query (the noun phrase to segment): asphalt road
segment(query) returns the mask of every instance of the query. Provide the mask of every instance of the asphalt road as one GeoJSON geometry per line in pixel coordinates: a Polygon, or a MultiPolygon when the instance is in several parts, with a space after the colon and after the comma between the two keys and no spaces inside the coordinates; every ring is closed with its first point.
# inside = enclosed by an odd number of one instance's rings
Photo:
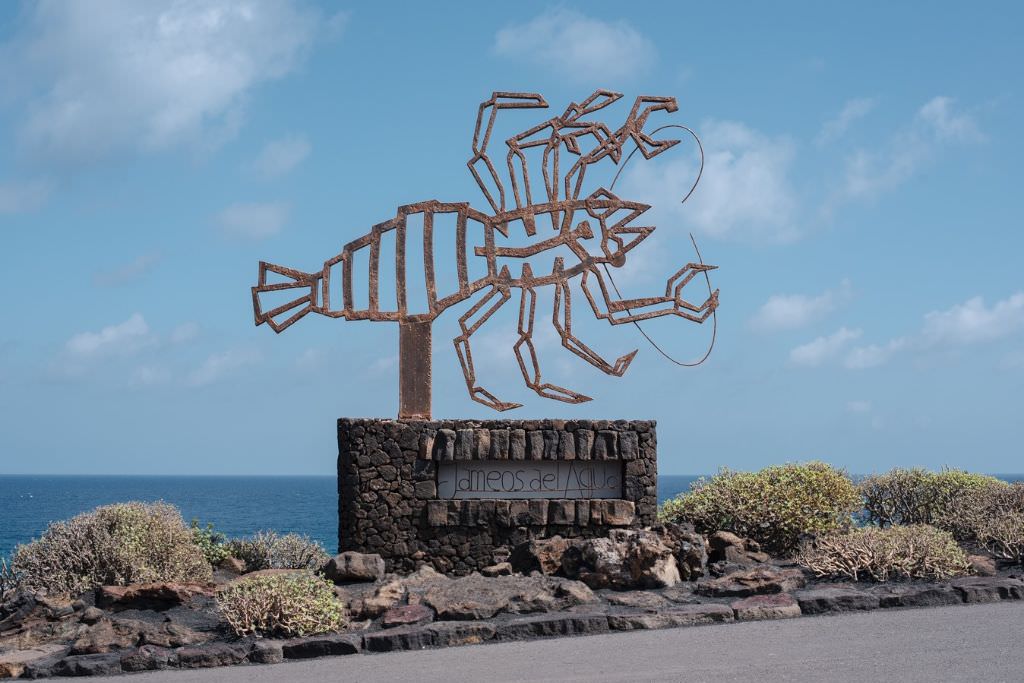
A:
{"type": "Polygon", "coordinates": [[[903,683],[949,681],[1024,682],[1024,658],[1019,647],[1024,626],[1024,603],[1002,603],[874,612],[767,622],[756,622],[496,644],[388,654],[346,656],[271,665],[157,672],[103,679],[125,683],[160,682],[164,683],[221,682],[268,683],[282,681],[408,681],[449,683],[488,681],[743,681],[820,681],[857,683],[891,681],[903,683]]]}

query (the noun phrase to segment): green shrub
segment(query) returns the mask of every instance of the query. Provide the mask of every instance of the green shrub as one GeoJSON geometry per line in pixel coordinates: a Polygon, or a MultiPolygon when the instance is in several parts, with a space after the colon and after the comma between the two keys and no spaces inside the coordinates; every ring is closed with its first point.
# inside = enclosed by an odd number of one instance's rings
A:
{"type": "Polygon", "coordinates": [[[199,547],[195,545],[192,532],[184,523],[176,507],[163,503],[129,502],[100,507],[66,521],[52,523],[39,539],[18,547],[13,555],[12,569],[20,575],[25,588],[54,595],[77,595],[97,585],[115,585],[159,581],[208,581],[211,577],[211,568],[199,547]]]}
{"type": "Polygon", "coordinates": [[[882,527],[895,525],[930,524],[956,532],[958,521],[952,511],[953,506],[960,500],[976,492],[988,489],[1007,487],[1006,483],[993,477],[954,469],[946,469],[936,472],[919,468],[907,469],[896,468],[884,474],[869,476],[859,483],[858,488],[864,500],[866,521],[882,527]]]}
{"type": "Polygon", "coordinates": [[[940,580],[970,573],[970,565],[964,552],[949,532],[927,525],[881,527],[865,527],[841,533],[825,535],[804,543],[796,556],[797,562],[819,576],[857,580],[868,579],[881,582],[895,578],[940,580]]]}
{"type": "Polygon", "coordinates": [[[329,558],[322,546],[306,537],[292,533],[280,535],[272,531],[263,531],[248,539],[233,539],[226,544],[229,554],[245,562],[247,571],[253,571],[272,568],[285,569],[304,569],[319,570],[329,558]]]}
{"type": "Polygon", "coordinates": [[[227,537],[222,533],[215,530],[213,524],[209,523],[204,527],[200,526],[198,519],[193,519],[190,524],[194,542],[202,551],[208,562],[215,567],[231,554],[227,543],[227,537]]]}
{"type": "Polygon", "coordinates": [[[343,604],[337,599],[332,582],[307,572],[267,575],[240,579],[220,591],[217,597],[218,608],[231,628],[238,636],[259,635],[278,637],[294,637],[342,630],[346,626],[343,604]]]}
{"type": "Polygon", "coordinates": [[[823,462],[804,463],[769,467],[757,472],[735,472],[724,469],[709,480],[703,478],[691,486],[691,491],[666,502],[658,513],[662,521],[692,523],[702,534],[725,530],[756,541],[768,552],[779,554],[795,550],[802,535],[824,533],[847,528],[851,522],[851,515],[859,508],[860,500],[855,487],[847,475],[823,462]]]}

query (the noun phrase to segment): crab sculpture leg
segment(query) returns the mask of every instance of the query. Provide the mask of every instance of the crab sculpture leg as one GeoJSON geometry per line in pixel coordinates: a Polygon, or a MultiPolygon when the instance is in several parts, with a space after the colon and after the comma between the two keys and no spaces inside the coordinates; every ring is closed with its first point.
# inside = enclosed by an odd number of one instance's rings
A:
{"type": "Polygon", "coordinates": [[[510,299],[509,287],[495,284],[459,319],[461,334],[452,340],[461,365],[471,399],[498,411],[504,411],[520,407],[521,404],[502,401],[478,384],[472,356],[470,338],[494,313],[510,299]],[[484,308],[495,296],[499,297],[486,308],[484,308]]]}
{"type": "MultiPolygon", "coordinates": [[[[588,396],[553,384],[541,382],[541,373],[535,346],[533,342],[534,324],[536,309],[536,292],[533,287],[524,286],[521,294],[518,331],[519,337],[514,346],[514,351],[526,385],[542,397],[574,404],[593,400],[588,396]],[[529,368],[524,355],[524,349],[529,358],[529,368]]],[[[523,269],[526,276],[529,268],[527,264],[523,269]]]]}

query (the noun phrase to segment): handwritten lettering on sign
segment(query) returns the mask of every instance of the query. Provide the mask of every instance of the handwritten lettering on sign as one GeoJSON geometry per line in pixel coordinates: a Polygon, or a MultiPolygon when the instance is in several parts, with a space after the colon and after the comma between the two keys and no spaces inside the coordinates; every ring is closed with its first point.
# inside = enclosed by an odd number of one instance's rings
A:
{"type": "Polygon", "coordinates": [[[503,499],[560,498],[579,499],[622,498],[622,463],[614,461],[548,461],[526,462],[500,461],[457,461],[438,464],[438,496],[444,499],[503,499]]]}

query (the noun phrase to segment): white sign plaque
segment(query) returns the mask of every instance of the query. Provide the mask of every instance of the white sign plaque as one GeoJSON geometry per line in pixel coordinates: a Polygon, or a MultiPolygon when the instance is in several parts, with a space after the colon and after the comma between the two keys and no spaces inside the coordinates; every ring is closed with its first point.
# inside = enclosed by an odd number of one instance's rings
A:
{"type": "Polygon", "coordinates": [[[607,499],[622,498],[622,463],[618,461],[592,461],[567,460],[563,461],[455,461],[438,463],[438,496],[443,499],[497,499],[566,498],[570,499],[587,498],[607,499]]]}

